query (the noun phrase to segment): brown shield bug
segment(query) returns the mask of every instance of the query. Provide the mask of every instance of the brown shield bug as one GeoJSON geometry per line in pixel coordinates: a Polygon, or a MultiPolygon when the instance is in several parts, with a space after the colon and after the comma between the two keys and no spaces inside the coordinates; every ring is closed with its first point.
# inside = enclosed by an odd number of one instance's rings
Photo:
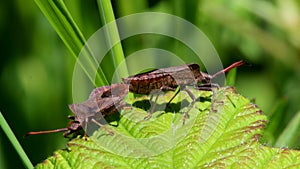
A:
{"type": "Polygon", "coordinates": [[[111,134],[114,134],[103,124],[100,123],[105,121],[104,117],[112,114],[116,112],[118,108],[119,108],[125,105],[121,102],[123,98],[127,95],[128,91],[128,85],[124,84],[113,84],[110,86],[104,86],[94,89],[91,93],[89,97],[85,102],[74,104],[69,105],[70,110],[71,109],[75,116],[68,116],[68,118],[72,120],[66,128],[62,128],[60,129],[43,131],[33,132],[29,132],[24,136],[31,135],[40,134],[44,134],[58,132],[64,132],[64,138],[71,134],[76,133],[83,128],[86,133],[91,134],[100,127],[102,127],[106,130],[111,134]],[[88,125],[97,125],[92,127],[88,125]]]}
{"type": "MultiPolygon", "coordinates": [[[[140,94],[149,94],[156,89],[158,92],[163,91],[170,91],[168,90],[175,91],[179,85],[181,89],[186,91],[192,99],[194,101],[191,103],[191,107],[195,102],[196,98],[192,93],[186,86],[193,86],[200,90],[212,90],[212,87],[218,87],[218,85],[211,83],[211,80],[219,75],[224,73],[236,67],[243,65],[245,61],[239,61],[234,63],[226,68],[212,75],[207,74],[200,71],[200,65],[193,63],[185,65],[158,69],[156,70],[143,73],[139,74],[126,78],[122,78],[123,82],[129,85],[129,91],[133,93],[140,94]]],[[[152,113],[154,112],[155,104],[157,100],[158,96],[157,96],[155,101],[148,116],[144,117],[147,118],[151,117],[152,113]]],[[[180,91],[178,90],[168,103],[170,103],[178,93],[180,91]]],[[[188,115],[188,111],[184,115],[184,122],[188,115]]],[[[150,101],[152,98],[151,94],[150,101]]]]}

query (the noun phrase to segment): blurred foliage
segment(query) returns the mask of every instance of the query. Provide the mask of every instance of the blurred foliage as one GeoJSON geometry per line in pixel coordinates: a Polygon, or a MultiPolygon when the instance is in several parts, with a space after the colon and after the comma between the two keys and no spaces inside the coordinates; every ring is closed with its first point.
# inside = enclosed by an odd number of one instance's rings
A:
{"type": "MultiPolygon", "coordinates": [[[[276,141],[292,120],[300,109],[300,65],[300,2],[296,0],[220,0],[212,1],[204,0],[200,1],[196,0],[183,1],[169,0],[133,0],[129,1],[121,0],[119,1],[112,1],[116,18],[139,12],[150,11],[162,12],[176,15],[189,21],[194,24],[204,32],[212,42],[220,56],[224,66],[241,59],[246,60],[250,65],[238,68],[236,85],[238,92],[251,99],[260,107],[269,118],[270,122],[265,131],[263,142],[268,145],[274,145],[287,147],[300,148],[300,132],[295,132],[293,139],[299,141],[289,142],[280,141],[280,145],[276,141]]],[[[59,134],[34,136],[24,139],[23,135],[29,131],[60,128],[66,126],[67,120],[67,115],[72,113],[68,110],[67,104],[71,103],[71,91],[72,73],[75,60],[69,52],[33,1],[22,1],[0,1],[0,32],[1,36],[0,65],[0,87],[1,93],[0,109],[18,138],[31,160],[35,164],[51,155],[54,150],[65,147],[66,140],[59,134]]],[[[190,55],[194,54],[175,40],[153,35],[141,35],[124,40],[123,45],[125,56],[142,49],[148,47],[165,49],[186,57],[186,61],[192,62],[190,55]]],[[[102,26],[96,2],[75,0],[65,0],[66,5],[86,39],[102,26]]],[[[22,163],[10,144],[1,130],[0,168],[23,168],[22,163]]],[[[105,73],[109,74],[111,66],[107,63],[103,65],[105,73]]]]}

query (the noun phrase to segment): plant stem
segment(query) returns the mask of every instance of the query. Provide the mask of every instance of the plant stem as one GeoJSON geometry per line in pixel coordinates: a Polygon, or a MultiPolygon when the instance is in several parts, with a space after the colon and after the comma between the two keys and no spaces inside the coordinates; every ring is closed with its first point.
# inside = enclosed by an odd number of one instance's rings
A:
{"type": "MultiPolygon", "coordinates": [[[[107,26],[109,23],[109,26],[105,28],[106,34],[106,40],[107,44],[111,47],[112,58],[114,62],[114,66],[115,68],[125,59],[119,35],[117,26],[115,21],[115,17],[113,11],[112,5],[110,0],[97,0],[98,4],[100,15],[101,20],[103,24],[103,26],[107,26]],[[114,46],[113,46],[115,42],[119,42],[114,46]],[[114,22],[112,23],[109,22],[114,22]]],[[[118,70],[118,75],[116,76],[122,77],[127,77],[128,73],[126,65],[124,66],[125,70],[118,70]]]]}
{"type": "Polygon", "coordinates": [[[6,121],[3,116],[1,112],[0,113],[0,123],[1,127],[16,150],[23,162],[26,168],[27,167],[29,169],[33,168],[33,166],[31,162],[21,146],[11,129],[6,121]]]}
{"type": "MultiPolygon", "coordinates": [[[[82,60],[77,60],[78,63],[91,82],[96,86],[94,81],[94,77],[92,77],[93,73],[97,71],[98,67],[96,67],[95,63],[94,65],[95,61],[93,61],[91,55],[93,54],[89,50],[88,46],[82,50],[86,42],[86,40],[83,34],[77,25],[71,14],[65,4],[63,0],[52,1],[38,0],[34,0],[44,14],[47,19],[60,37],[72,54],[76,60],[81,51],[82,55],[86,58],[81,58],[88,62],[91,69],[86,68],[87,65],[83,65],[82,60]]],[[[96,76],[97,81],[102,85],[107,85],[108,82],[104,73],[101,68],[100,68],[96,76]]]]}

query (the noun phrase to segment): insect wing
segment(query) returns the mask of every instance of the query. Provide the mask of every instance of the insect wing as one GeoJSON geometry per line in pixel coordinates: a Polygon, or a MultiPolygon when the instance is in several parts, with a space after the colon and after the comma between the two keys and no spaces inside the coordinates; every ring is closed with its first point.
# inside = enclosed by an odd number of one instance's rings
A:
{"type": "Polygon", "coordinates": [[[91,92],[91,93],[89,97],[89,99],[93,97],[97,97],[95,96],[99,97],[102,97],[103,94],[106,93],[111,90],[111,86],[104,86],[96,88],[91,92]]]}

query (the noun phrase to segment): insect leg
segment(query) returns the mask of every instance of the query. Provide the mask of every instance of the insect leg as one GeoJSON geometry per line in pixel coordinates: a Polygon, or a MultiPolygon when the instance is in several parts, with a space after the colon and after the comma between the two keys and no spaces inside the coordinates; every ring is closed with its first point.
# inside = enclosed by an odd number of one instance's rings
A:
{"type": "MultiPolygon", "coordinates": [[[[87,124],[86,122],[84,128],[84,134],[85,132],[84,137],[84,139],[87,140],[87,135],[86,134],[87,128],[87,124]]],[[[85,118],[85,120],[87,123],[88,119],[88,118],[85,118]]]]}
{"type": "Polygon", "coordinates": [[[63,133],[63,135],[66,139],[68,136],[68,135],[72,134],[72,131],[71,130],[67,130],[67,131],[63,133]]]}
{"type": "Polygon", "coordinates": [[[105,125],[101,124],[98,122],[93,118],[94,119],[91,119],[92,122],[99,126],[104,128],[110,135],[114,135],[114,132],[106,127],[105,125]]]}
{"type": "MultiPolygon", "coordinates": [[[[178,94],[180,91],[180,85],[179,88],[177,91],[172,97],[169,101],[166,106],[168,107],[169,105],[172,101],[178,94]]],[[[173,88],[173,90],[174,90],[174,89],[173,88]]],[[[175,90],[176,90],[176,89],[175,88],[175,90]]]]}
{"type": "MultiPolygon", "coordinates": [[[[162,91],[172,90],[171,91],[177,90],[173,88],[168,86],[162,86],[160,89],[155,92],[156,93],[158,93],[155,99],[154,103],[151,108],[150,113],[143,119],[147,119],[151,118],[151,117],[154,112],[157,102],[159,96],[162,91]]],[[[178,94],[178,91],[167,104],[168,105],[170,101],[172,101],[174,97],[178,94]]],[[[153,97],[153,93],[150,97],[150,101],[151,101],[153,97]]]]}
{"type": "Polygon", "coordinates": [[[189,106],[187,111],[184,113],[184,117],[183,124],[185,124],[186,120],[188,117],[188,113],[192,108],[194,105],[196,101],[196,99],[194,95],[190,90],[190,88],[189,90],[186,86],[184,89],[189,95],[192,99],[192,101],[189,106]]]}
{"type": "Polygon", "coordinates": [[[157,95],[153,104],[151,107],[149,114],[147,116],[146,115],[144,119],[148,119],[151,118],[152,114],[153,114],[156,107],[156,103],[160,94],[162,91],[161,87],[158,91],[157,89],[153,94],[152,92],[151,95],[149,99],[150,102],[152,102],[153,97],[154,93],[158,93],[157,94],[157,95]]]}
{"type": "Polygon", "coordinates": [[[215,108],[215,104],[218,103],[222,104],[223,102],[221,101],[217,102],[216,96],[217,96],[216,92],[212,89],[217,88],[221,87],[218,84],[214,83],[209,83],[205,84],[201,84],[195,87],[199,90],[208,91],[212,91],[211,110],[212,112],[216,112],[217,110],[215,108]]]}
{"type": "MultiPolygon", "coordinates": [[[[215,109],[216,104],[221,104],[225,103],[222,101],[218,101],[217,99],[217,95],[216,90],[211,90],[212,92],[211,109],[212,112],[217,112],[216,107],[215,109]]],[[[217,85],[216,88],[220,88],[219,87],[216,83],[215,85],[217,85]]]]}
{"type": "Polygon", "coordinates": [[[217,88],[221,87],[217,84],[213,83],[208,83],[206,84],[200,84],[195,87],[196,89],[206,91],[212,91],[213,88],[217,88]]]}

